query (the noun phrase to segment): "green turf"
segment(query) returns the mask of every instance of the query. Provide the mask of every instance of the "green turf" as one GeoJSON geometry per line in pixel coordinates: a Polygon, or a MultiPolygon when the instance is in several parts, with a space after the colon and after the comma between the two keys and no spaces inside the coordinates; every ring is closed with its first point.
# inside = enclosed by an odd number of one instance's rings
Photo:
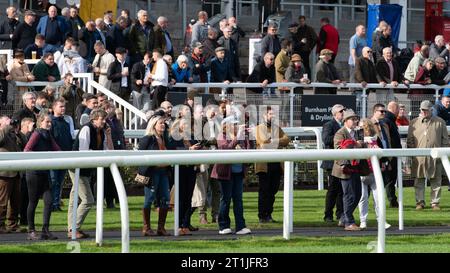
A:
{"type": "MultiPolygon", "coordinates": [[[[197,241],[165,241],[160,239],[138,240],[131,241],[130,252],[369,252],[368,247],[376,241],[376,237],[323,237],[317,238],[311,237],[293,236],[291,241],[282,240],[281,235],[275,237],[249,236],[234,240],[197,241]]],[[[303,191],[297,190],[294,197],[294,227],[304,227],[327,226],[322,220],[325,195],[326,191],[315,191],[311,190],[303,191]]],[[[450,234],[438,234],[437,235],[415,236],[386,236],[386,252],[450,252],[450,234]]],[[[414,188],[405,188],[405,226],[424,226],[428,225],[437,226],[442,225],[447,226],[450,222],[448,201],[450,194],[443,186],[441,201],[441,211],[433,211],[428,207],[422,211],[415,211],[414,188]]],[[[247,226],[254,230],[261,228],[282,228],[282,191],[277,196],[273,217],[281,221],[274,223],[259,225],[257,215],[257,193],[253,192],[244,193],[244,212],[247,226]]],[[[0,245],[0,252],[68,252],[66,243],[54,242],[50,243],[17,244],[0,245]]],[[[143,203],[143,197],[129,197],[129,205],[130,227],[133,231],[141,229],[141,219],[140,210],[143,203]]],[[[82,242],[81,246],[82,252],[120,252],[120,241],[105,241],[105,245],[99,249],[92,241],[82,242]]],[[[104,222],[105,230],[120,230],[120,210],[116,209],[105,209],[104,222]]],[[[66,206],[64,211],[53,213],[51,220],[51,230],[61,231],[66,229],[67,217],[66,206]]],[[[396,228],[398,224],[398,209],[387,208],[387,221],[396,228]]],[[[95,210],[92,210],[85,222],[83,230],[95,230],[95,210]]],[[[369,215],[369,227],[376,227],[375,216],[371,199],[369,215]]],[[[39,229],[42,221],[42,200],[40,202],[36,217],[37,229],[39,229]]],[[[169,213],[166,229],[171,229],[173,225],[173,213],[169,213]]],[[[217,230],[217,224],[201,225],[202,229],[217,230]]],[[[152,226],[156,227],[157,213],[152,212],[152,226]]],[[[195,226],[198,222],[198,214],[194,213],[192,221],[195,226]]],[[[231,212],[232,228],[234,228],[233,216],[231,212]]],[[[355,218],[358,219],[358,210],[355,210],[355,218]]]]}
{"type": "MultiPolygon", "coordinates": [[[[147,240],[137,240],[131,241],[130,252],[137,253],[369,253],[374,252],[374,247],[376,244],[376,237],[310,237],[294,236],[288,241],[284,240],[281,236],[269,237],[263,237],[250,236],[232,240],[216,240],[206,241],[202,240],[180,241],[166,241],[149,239],[147,240]]],[[[439,235],[413,236],[388,236],[386,240],[386,253],[450,253],[450,234],[441,234],[439,235]]],[[[18,244],[12,245],[0,245],[0,253],[70,253],[73,249],[65,242],[53,242],[49,243],[18,244]]],[[[97,247],[93,241],[82,241],[79,250],[80,253],[116,253],[121,251],[120,241],[116,240],[107,240],[102,247],[97,247]]]]}

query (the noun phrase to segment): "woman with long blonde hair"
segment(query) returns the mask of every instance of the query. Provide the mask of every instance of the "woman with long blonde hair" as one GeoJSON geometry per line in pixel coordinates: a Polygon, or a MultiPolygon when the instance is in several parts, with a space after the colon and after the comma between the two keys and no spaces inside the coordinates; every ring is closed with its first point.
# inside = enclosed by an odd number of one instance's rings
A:
{"type": "MultiPolygon", "coordinates": [[[[142,207],[143,225],[142,236],[171,236],[165,229],[165,224],[167,216],[170,197],[169,190],[169,170],[167,165],[163,165],[161,166],[144,166],[139,168],[138,173],[139,174],[150,178],[150,183],[144,186],[145,199],[143,209],[142,207]],[[159,200],[159,211],[158,228],[156,233],[151,229],[150,222],[151,205],[155,199],[159,200]]],[[[167,150],[168,141],[167,139],[165,121],[165,117],[157,115],[150,118],[148,123],[145,136],[139,140],[139,150],[167,150]]]]}
{"type": "MultiPolygon", "coordinates": [[[[378,221],[379,210],[378,199],[377,199],[380,192],[377,188],[373,172],[371,170],[370,174],[361,177],[362,194],[358,206],[360,214],[360,229],[367,229],[367,223],[369,196],[369,188],[371,192],[374,200],[375,213],[378,221]]],[[[377,135],[377,131],[373,122],[369,119],[363,119],[360,123],[361,128],[363,132],[364,137],[364,141],[368,149],[377,149],[382,147],[381,140],[377,135]]],[[[385,168],[384,161],[382,158],[381,163],[382,170],[385,168]]],[[[388,229],[391,225],[385,222],[385,228],[388,229]]],[[[384,194],[384,189],[381,189],[381,194],[385,195],[384,194]]]]}

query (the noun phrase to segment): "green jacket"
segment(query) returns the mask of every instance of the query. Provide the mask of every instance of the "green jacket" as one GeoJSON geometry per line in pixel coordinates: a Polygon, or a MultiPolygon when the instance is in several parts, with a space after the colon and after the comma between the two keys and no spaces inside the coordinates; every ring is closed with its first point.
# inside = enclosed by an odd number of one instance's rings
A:
{"type": "Polygon", "coordinates": [[[58,66],[55,64],[51,67],[46,64],[43,60],[40,60],[34,67],[32,71],[32,73],[35,77],[36,82],[37,81],[48,81],[48,76],[52,76],[57,80],[55,81],[60,81],[61,79],[60,72],[58,66]]]}
{"type": "Polygon", "coordinates": [[[155,40],[154,33],[154,24],[148,21],[146,25],[148,29],[148,35],[146,36],[142,27],[139,22],[138,22],[131,27],[129,34],[129,39],[131,46],[131,55],[139,54],[144,57],[146,51],[153,52],[154,38],[155,40]]]}

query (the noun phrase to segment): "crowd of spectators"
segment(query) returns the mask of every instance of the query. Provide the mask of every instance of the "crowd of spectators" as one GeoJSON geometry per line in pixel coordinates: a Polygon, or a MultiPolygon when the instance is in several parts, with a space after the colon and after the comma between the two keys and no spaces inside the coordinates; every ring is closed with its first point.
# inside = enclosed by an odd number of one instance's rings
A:
{"type": "MultiPolygon", "coordinates": [[[[289,28],[289,35],[284,39],[278,38],[278,24],[271,22],[261,43],[261,58],[247,79],[242,76],[239,59],[239,39],[246,36],[233,17],[222,20],[217,29],[208,24],[208,13],[198,12],[198,20],[192,24],[192,35],[182,52],[177,52],[168,29],[169,19],[160,15],[155,23],[149,21],[148,11],[140,10],[135,21],[125,9],[113,24],[112,12],[106,11],[103,18],[83,22],[76,7],[63,9],[64,15],[58,15],[56,7],[50,6],[47,15],[40,18],[31,10],[25,11],[23,21],[18,22],[15,7],[9,7],[0,28],[1,48],[14,50],[14,60],[11,70],[6,69],[6,61],[0,57],[1,104],[8,104],[8,81],[43,81],[49,84],[32,92],[20,87],[15,90],[15,103],[23,105],[11,117],[0,116],[0,143],[6,152],[22,151],[119,150],[126,148],[121,113],[103,93],[89,94],[81,89],[73,74],[92,72],[95,80],[121,98],[148,114],[145,137],[139,141],[139,150],[257,149],[275,149],[287,147],[289,139],[277,123],[276,112],[270,106],[262,112],[263,122],[252,125],[241,106],[226,100],[208,102],[206,107],[194,103],[196,91],[184,88],[174,88],[173,83],[241,82],[261,83],[261,87],[251,91],[269,96],[286,90],[267,88],[270,83],[292,82],[308,84],[313,78],[317,82],[335,84],[336,88],[316,88],[315,94],[336,94],[338,86],[347,82],[391,84],[410,83],[443,85],[449,83],[448,68],[450,47],[439,34],[432,45],[423,45],[403,69],[397,59],[401,54],[391,40],[391,27],[383,20],[372,34],[373,48],[367,47],[365,26],[359,24],[349,42],[349,79],[345,79],[334,65],[340,42],[339,32],[327,18],[322,18],[318,36],[302,15],[289,28]],[[166,94],[170,91],[186,93],[186,102],[174,112],[166,94]],[[311,75],[310,57],[315,47],[320,56],[315,66],[315,75],[311,75]],[[30,67],[23,61],[29,58],[40,60],[30,67]],[[52,83],[65,81],[58,89],[52,83]],[[195,127],[206,128],[196,135],[195,127]]],[[[207,224],[207,190],[211,190],[211,219],[218,224],[220,234],[232,234],[229,212],[232,199],[235,218],[235,233],[242,235],[252,233],[245,223],[242,203],[243,181],[247,173],[247,164],[180,165],[180,235],[189,235],[198,229],[191,224],[191,218],[198,207],[200,224],[207,224]]],[[[27,225],[28,239],[56,239],[49,229],[51,213],[61,211],[61,187],[67,172],[73,182],[76,176],[73,170],[50,171],[0,172],[0,233],[22,230],[19,225],[27,225]],[[34,222],[35,211],[41,195],[44,201],[42,234],[38,236],[34,222]]],[[[409,124],[405,107],[393,101],[387,105],[375,104],[372,118],[360,121],[355,111],[336,104],[332,110],[333,120],[324,125],[324,142],[327,148],[401,148],[397,126],[409,124]]],[[[323,168],[330,172],[324,221],[333,221],[333,206],[338,205],[336,214],[340,225],[351,231],[367,228],[368,197],[370,189],[374,197],[383,191],[376,189],[370,167],[352,172],[352,162],[338,160],[334,162],[324,162],[323,168]],[[360,226],[356,226],[353,211],[360,205],[360,226]]],[[[168,236],[165,223],[172,204],[173,168],[163,165],[155,167],[142,166],[137,173],[148,178],[152,182],[144,186],[145,200],[142,208],[143,236],[168,236]],[[156,232],[151,229],[151,207],[157,204],[159,220],[156,232]]],[[[450,123],[450,91],[446,89],[440,102],[434,106],[428,101],[421,102],[421,116],[410,122],[407,148],[448,147],[448,138],[445,125],[450,123]]],[[[272,217],[275,196],[280,186],[282,166],[278,163],[257,163],[254,168],[259,180],[258,215],[260,223],[276,222],[272,217]]],[[[72,211],[77,210],[76,239],[90,237],[81,228],[94,202],[93,187],[95,178],[93,169],[81,169],[78,198],[71,189],[68,210],[67,232],[71,238],[72,211]],[[75,197],[81,200],[78,208],[72,208],[75,197]]],[[[431,179],[433,210],[439,209],[442,166],[437,163],[415,159],[416,210],[424,209],[424,177],[431,179]]],[[[381,159],[386,182],[386,192],[392,208],[398,206],[395,194],[396,159],[381,159]]],[[[106,207],[112,208],[117,197],[111,176],[105,176],[106,207]]],[[[393,90],[374,90],[387,99],[393,98],[393,90]]],[[[427,93],[425,89],[410,92],[410,96],[427,93]]],[[[301,94],[303,88],[297,88],[294,93],[301,94]]]]}

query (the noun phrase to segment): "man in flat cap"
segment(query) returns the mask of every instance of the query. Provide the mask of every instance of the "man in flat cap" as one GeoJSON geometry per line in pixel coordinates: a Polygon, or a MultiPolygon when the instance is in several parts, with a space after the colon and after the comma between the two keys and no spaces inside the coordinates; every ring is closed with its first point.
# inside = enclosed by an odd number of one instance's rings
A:
{"type": "MultiPolygon", "coordinates": [[[[343,213],[339,222],[338,226],[345,226],[345,230],[350,231],[359,231],[360,229],[355,223],[353,213],[357,206],[361,197],[361,191],[362,193],[360,175],[361,174],[353,172],[350,173],[345,171],[345,168],[348,164],[348,160],[335,160],[332,171],[332,176],[339,178],[342,186],[343,194],[343,213]]],[[[360,140],[359,132],[355,129],[359,121],[357,114],[352,109],[348,109],[344,111],[343,120],[343,127],[337,131],[334,137],[333,142],[335,149],[354,148],[362,148],[364,144],[362,140],[360,140]],[[352,142],[353,146],[345,146],[344,143],[349,143],[352,142]]]]}
{"type": "Polygon", "coordinates": [[[230,83],[238,80],[234,72],[233,66],[228,58],[225,58],[225,47],[217,47],[215,50],[216,57],[212,59],[211,64],[211,75],[210,82],[230,83]]]}
{"type": "MultiPolygon", "coordinates": [[[[411,121],[408,132],[407,143],[407,148],[425,148],[448,147],[448,134],[446,124],[442,118],[432,115],[433,104],[430,101],[426,100],[420,104],[420,116],[411,121]]],[[[430,182],[431,190],[431,206],[433,210],[440,210],[439,204],[441,191],[442,173],[442,164],[440,160],[429,157],[414,157],[411,169],[412,171],[411,175],[415,180],[414,184],[415,188],[416,206],[416,210],[423,210],[425,207],[425,184],[427,179],[430,182]]]]}
{"type": "MultiPolygon", "coordinates": [[[[320,51],[319,60],[316,65],[316,81],[322,83],[328,83],[338,85],[342,83],[345,84],[333,63],[331,62],[333,51],[328,49],[324,49],[320,51]]],[[[337,90],[336,88],[315,88],[315,94],[336,94],[337,90]]]]}
{"type": "MultiPolygon", "coordinates": [[[[340,220],[343,212],[343,197],[342,186],[339,179],[333,176],[331,173],[333,167],[334,161],[330,160],[326,160],[322,163],[321,167],[327,171],[328,181],[328,186],[325,203],[324,220],[326,222],[333,222],[333,209],[336,204],[336,219],[340,220]]],[[[342,126],[342,122],[345,109],[343,105],[339,104],[335,104],[331,110],[333,116],[332,120],[328,121],[323,125],[322,134],[322,140],[325,146],[325,149],[334,149],[334,137],[336,133],[342,126]]]]}

